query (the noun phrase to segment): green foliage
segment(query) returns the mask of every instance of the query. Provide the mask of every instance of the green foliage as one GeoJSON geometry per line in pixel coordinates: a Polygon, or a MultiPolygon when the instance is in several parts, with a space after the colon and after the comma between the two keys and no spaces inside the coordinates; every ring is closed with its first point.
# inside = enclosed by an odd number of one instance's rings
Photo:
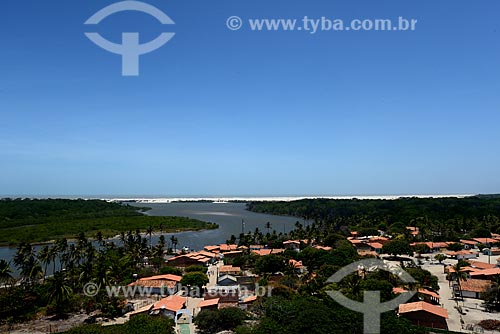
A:
{"type": "Polygon", "coordinates": [[[460,243],[453,243],[448,245],[447,249],[451,251],[459,251],[464,249],[464,245],[460,243]]]}
{"type": "Polygon", "coordinates": [[[192,265],[185,268],[186,273],[187,272],[205,272],[206,270],[207,269],[200,265],[192,265]]]}
{"type": "Polygon", "coordinates": [[[201,287],[205,285],[209,282],[209,280],[206,274],[202,272],[189,272],[184,275],[181,280],[181,284],[188,286],[201,287]]]}
{"type": "Polygon", "coordinates": [[[402,255],[407,255],[411,256],[413,255],[413,251],[407,242],[400,240],[392,240],[384,245],[382,249],[382,252],[386,254],[395,255],[393,256],[402,255]]]}
{"type": "Polygon", "coordinates": [[[221,331],[228,330],[232,330],[239,326],[241,326],[246,318],[246,313],[242,310],[238,308],[231,307],[215,310],[205,310],[199,313],[194,320],[198,330],[202,334],[213,334],[221,331]]]}
{"type": "Polygon", "coordinates": [[[70,238],[80,233],[96,234],[99,230],[104,238],[114,236],[123,231],[140,229],[145,232],[150,225],[156,230],[162,230],[168,232],[188,230],[196,230],[212,228],[217,228],[216,224],[208,223],[193,219],[181,217],[156,217],[143,215],[140,211],[148,209],[97,200],[33,199],[20,199],[16,200],[2,199],[0,203],[0,244],[14,244],[22,241],[33,242],[42,242],[64,237],[70,238]]]}
{"type": "Polygon", "coordinates": [[[424,244],[418,244],[414,246],[413,249],[416,253],[420,255],[420,254],[429,253],[431,249],[430,248],[428,245],[424,244]]]}
{"type": "Polygon", "coordinates": [[[441,262],[447,259],[447,256],[444,254],[440,254],[442,253],[438,254],[435,257],[436,260],[440,262],[438,263],[443,263],[441,262]]]}
{"type": "MultiPolygon", "coordinates": [[[[244,331],[240,329],[240,333],[269,334],[281,333],[294,334],[319,334],[346,333],[359,334],[363,333],[363,320],[361,314],[347,309],[339,305],[329,298],[321,299],[300,295],[293,295],[289,298],[285,298],[280,296],[267,298],[257,309],[261,311],[261,319],[257,325],[252,328],[248,328],[244,331]]],[[[403,319],[399,319],[394,313],[390,312],[382,315],[382,320],[381,333],[388,334],[404,334],[413,333],[408,321],[403,319]]]]}
{"type": "Polygon", "coordinates": [[[175,275],[182,276],[182,270],[178,268],[169,266],[164,266],[159,269],[160,274],[171,274],[175,275]]]}
{"type": "MultiPolygon", "coordinates": [[[[465,198],[401,198],[396,200],[318,199],[307,199],[289,202],[253,202],[248,204],[248,209],[255,212],[292,216],[315,221],[309,232],[313,233],[321,231],[326,235],[339,232],[343,234],[350,229],[362,231],[366,228],[378,228],[385,230],[394,235],[400,234],[406,237],[411,237],[405,226],[417,226],[420,232],[416,239],[435,241],[457,241],[461,238],[480,237],[491,237],[490,231],[500,232],[500,196],[474,196],[465,198]],[[468,231],[472,231],[468,236],[468,231]]],[[[301,238],[306,236],[303,226],[292,233],[294,238],[301,238]]]]}
{"type": "Polygon", "coordinates": [[[419,267],[408,267],[410,268],[405,268],[405,271],[409,274],[418,282],[421,287],[430,287],[436,291],[438,291],[439,290],[438,279],[437,277],[433,275],[427,270],[423,269],[419,267]]]}
{"type": "Polygon", "coordinates": [[[255,272],[258,274],[270,274],[278,272],[283,272],[286,267],[284,258],[282,256],[274,254],[269,255],[260,257],[256,260],[255,265],[255,272]]]}
{"type": "Polygon", "coordinates": [[[106,326],[105,327],[98,325],[86,325],[74,328],[64,333],[67,334],[142,334],[146,333],[165,334],[174,334],[174,321],[168,318],[158,317],[154,317],[146,315],[138,315],[133,317],[126,323],[122,325],[106,326]]]}

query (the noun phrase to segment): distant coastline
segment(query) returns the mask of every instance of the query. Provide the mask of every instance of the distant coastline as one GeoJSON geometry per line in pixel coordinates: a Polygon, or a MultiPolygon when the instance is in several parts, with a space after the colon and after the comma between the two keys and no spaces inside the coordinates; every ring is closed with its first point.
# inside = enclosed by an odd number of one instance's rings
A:
{"type": "Polygon", "coordinates": [[[476,196],[478,194],[411,194],[405,195],[402,194],[398,195],[315,195],[293,196],[184,196],[151,196],[145,195],[133,196],[94,196],[76,195],[70,196],[58,195],[36,196],[28,195],[0,196],[0,198],[30,198],[45,199],[49,198],[76,199],[86,199],[90,200],[95,199],[104,200],[112,202],[126,202],[149,203],[157,203],[161,204],[165,203],[186,202],[248,202],[271,201],[282,201],[287,202],[306,199],[342,199],[347,200],[351,199],[368,200],[384,199],[387,200],[395,200],[401,198],[462,198],[476,196]]]}

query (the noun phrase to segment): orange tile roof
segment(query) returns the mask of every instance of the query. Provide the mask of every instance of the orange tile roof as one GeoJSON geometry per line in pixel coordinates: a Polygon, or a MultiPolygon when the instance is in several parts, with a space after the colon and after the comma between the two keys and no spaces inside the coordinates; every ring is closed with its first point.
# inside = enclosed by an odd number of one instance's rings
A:
{"type": "Polygon", "coordinates": [[[357,250],[358,255],[363,256],[370,256],[377,257],[378,255],[375,251],[359,250],[357,250]]]}
{"type": "Polygon", "coordinates": [[[378,236],[377,237],[373,237],[368,240],[372,241],[389,241],[390,239],[386,237],[378,236]]]}
{"type": "Polygon", "coordinates": [[[177,283],[181,281],[182,277],[180,276],[169,274],[164,275],[160,275],[149,277],[142,278],[136,281],[129,284],[129,286],[139,286],[157,288],[164,287],[171,288],[175,287],[177,283]]]}
{"type": "Polygon", "coordinates": [[[200,308],[211,306],[218,305],[219,303],[220,298],[216,298],[214,299],[210,299],[201,301],[198,305],[199,309],[200,308]]]}
{"type": "Polygon", "coordinates": [[[332,250],[332,247],[328,246],[323,246],[317,245],[313,247],[320,250],[328,251],[332,250]]]}
{"type": "Polygon", "coordinates": [[[165,309],[175,312],[178,311],[183,308],[186,302],[187,298],[175,295],[172,295],[162,299],[153,305],[153,306],[152,310],[156,310],[165,309]]]}
{"type": "Polygon", "coordinates": [[[231,265],[224,265],[219,268],[219,272],[223,273],[234,272],[240,272],[241,270],[241,268],[239,267],[234,267],[231,265]]]}
{"type": "Polygon", "coordinates": [[[400,287],[393,287],[392,292],[396,294],[400,294],[409,291],[405,289],[400,287]]]}
{"type": "Polygon", "coordinates": [[[181,276],[170,274],[165,274],[163,275],[158,275],[154,276],[146,277],[139,279],[140,281],[155,280],[170,280],[178,282],[180,282],[182,278],[181,276]]]}
{"type": "Polygon", "coordinates": [[[300,246],[300,241],[298,240],[290,240],[283,242],[284,245],[289,244],[299,244],[300,246]]]}
{"type": "MultiPolygon", "coordinates": [[[[419,290],[418,288],[418,293],[430,296],[437,299],[440,299],[440,296],[436,293],[432,291],[428,290],[424,288],[420,288],[419,290]]],[[[398,294],[403,293],[409,291],[405,289],[400,287],[396,287],[392,289],[393,293],[398,294]]]]}
{"type": "Polygon", "coordinates": [[[443,318],[448,318],[448,313],[446,309],[430,304],[426,302],[420,301],[421,302],[416,302],[404,304],[399,305],[399,314],[409,313],[411,312],[422,311],[436,315],[443,318]]]}
{"type": "Polygon", "coordinates": [[[461,280],[461,281],[460,285],[462,290],[466,291],[477,292],[481,293],[486,291],[492,286],[492,282],[488,280],[474,279],[468,279],[466,280],[461,280]]]}
{"type": "Polygon", "coordinates": [[[303,267],[303,265],[302,261],[297,261],[293,259],[290,259],[289,262],[289,264],[295,268],[299,268],[303,267]]]}
{"type": "Polygon", "coordinates": [[[478,242],[477,241],[467,240],[460,240],[461,243],[469,245],[476,245],[478,242]]]}
{"type": "Polygon", "coordinates": [[[243,303],[249,303],[257,300],[257,296],[250,296],[246,298],[243,301],[243,303]]]}
{"type": "Polygon", "coordinates": [[[473,240],[478,242],[479,243],[485,244],[488,243],[498,243],[498,240],[497,240],[490,238],[473,238],[473,240]]]}
{"type": "Polygon", "coordinates": [[[233,244],[221,244],[220,246],[220,250],[223,251],[230,251],[235,250],[239,247],[237,245],[233,244]]]}
{"type": "Polygon", "coordinates": [[[471,260],[472,261],[467,261],[470,263],[472,267],[480,269],[488,269],[495,268],[496,266],[496,264],[490,264],[483,262],[479,261],[475,261],[471,260]]]}
{"type": "Polygon", "coordinates": [[[473,276],[487,276],[500,275],[500,268],[493,268],[489,269],[479,270],[471,273],[470,275],[473,276]]]}
{"type": "Polygon", "coordinates": [[[369,246],[376,249],[382,249],[383,247],[383,245],[379,243],[375,242],[370,242],[372,243],[368,243],[369,246]]]}
{"type": "Polygon", "coordinates": [[[253,253],[260,256],[264,256],[269,255],[271,254],[271,250],[269,249],[261,249],[257,250],[252,250],[252,254],[253,253]]]}

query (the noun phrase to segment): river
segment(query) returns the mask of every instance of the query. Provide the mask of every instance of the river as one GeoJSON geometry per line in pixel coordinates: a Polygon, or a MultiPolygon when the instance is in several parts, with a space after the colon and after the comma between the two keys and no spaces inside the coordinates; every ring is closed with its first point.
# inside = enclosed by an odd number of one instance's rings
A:
{"type": "MultiPolygon", "coordinates": [[[[244,232],[253,231],[257,228],[266,234],[265,223],[271,222],[271,228],[278,232],[288,232],[294,228],[295,223],[298,219],[294,217],[288,217],[257,213],[246,211],[246,203],[212,203],[190,202],[175,202],[173,203],[152,203],[144,204],[128,203],[131,205],[152,207],[146,214],[153,216],[176,216],[187,217],[209,222],[217,223],[220,227],[214,230],[194,231],[189,231],[177,233],[165,233],[166,240],[170,243],[169,238],[174,234],[178,240],[178,248],[186,246],[191,249],[198,250],[202,249],[206,245],[213,245],[223,243],[233,234],[237,237],[242,231],[242,220],[244,223],[244,232]]],[[[0,247],[0,259],[11,261],[16,252],[16,248],[4,247],[0,247]]],[[[152,236],[153,245],[158,241],[159,235],[152,236]]]]}

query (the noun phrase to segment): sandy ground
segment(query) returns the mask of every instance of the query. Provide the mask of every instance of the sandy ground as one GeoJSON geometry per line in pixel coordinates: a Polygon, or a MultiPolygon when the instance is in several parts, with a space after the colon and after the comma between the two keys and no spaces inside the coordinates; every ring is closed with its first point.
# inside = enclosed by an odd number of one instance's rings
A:
{"type": "MultiPolygon", "coordinates": [[[[485,312],[483,307],[481,306],[482,300],[470,298],[464,298],[464,301],[455,301],[452,297],[452,291],[443,269],[443,265],[424,262],[423,268],[430,271],[433,275],[437,276],[439,280],[439,293],[441,297],[441,306],[448,310],[449,318],[447,321],[449,329],[453,331],[468,333],[473,333],[475,332],[464,330],[470,325],[474,326],[482,320],[491,319],[500,320],[500,313],[491,313],[485,312]],[[461,315],[455,306],[460,306],[465,313],[464,315],[461,315]]],[[[488,256],[480,255],[480,257],[474,260],[488,263],[488,256]]],[[[449,259],[444,261],[445,264],[456,264],[456,260],[449,259]]],[[[499,256],[491,256],[491,263],[496,263],[496,261],[499,256]]],[[[497,331],[486,331],[485,329],[484,333],[500,333],[497,331]]]]}
{"type": "Polygon", "coordinates": [[[78,314],[72,316],[66,320],[61,320],[53,321],[48,318],[43,318],[21,324],[17,324],[9,328],[4,326],[0,327],[0,333],[21,334],[37,334],[54,333],[68,330],[76,326],[81,325],[86,318],[89,316],[85,314],[78,314]]]}

